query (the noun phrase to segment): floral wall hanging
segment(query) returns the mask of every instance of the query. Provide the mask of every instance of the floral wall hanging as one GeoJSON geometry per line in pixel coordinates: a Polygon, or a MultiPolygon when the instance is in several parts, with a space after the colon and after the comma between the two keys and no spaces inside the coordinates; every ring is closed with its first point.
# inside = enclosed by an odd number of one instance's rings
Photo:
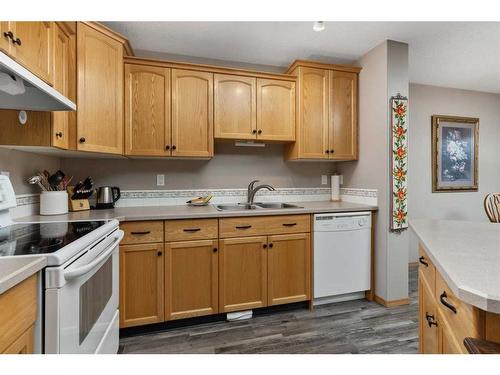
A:
{"type": "Polygon", "coordinates": [[[399,94],[391,98],[391,152],[392,156],[391,161],[391,210],[390,229],[393,231],[399,231],[408,228],[407,193],[408,154],[408,99],[399,94]]]}

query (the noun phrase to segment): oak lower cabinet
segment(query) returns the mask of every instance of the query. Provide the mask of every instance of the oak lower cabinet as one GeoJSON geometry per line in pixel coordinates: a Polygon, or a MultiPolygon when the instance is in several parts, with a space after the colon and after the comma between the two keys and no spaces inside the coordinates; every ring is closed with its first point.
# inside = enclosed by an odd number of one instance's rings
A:
{"type": "Polygon", "coordinates": [[[129,327],[161,322],[164,321],[164,256],[162,243],[154,243],[150,244],[126,245],[120,245],[120,301],[119,305],[120,315],[120,327],[129,327]]]}
{"type": "Polygon", "coordinates": [[[433,293],[420,276],[419,281],[419,298],[420,318],[424,319],[420,326],[419,352],[423,354],[439,353],[439,329],[442,327],[438,327],[438,309],[433,297],[433,293]]]}
{"type": "Polygon", "coordinates": [[[218,313],[218,247],[217,240],[200,240],[196,241],[173,242],[165,244],[165,320],[181,319],[218,313]]]}
{"type": "Polygon", "coordinates": [[[267,236],[259,236],[257,237],[231,238],[219,240],[219,247],[220,251],[219,258],[219,308],[220,312],[228,312],[258,308],[267,306],[268,281],[267,262],[267,236]]]}

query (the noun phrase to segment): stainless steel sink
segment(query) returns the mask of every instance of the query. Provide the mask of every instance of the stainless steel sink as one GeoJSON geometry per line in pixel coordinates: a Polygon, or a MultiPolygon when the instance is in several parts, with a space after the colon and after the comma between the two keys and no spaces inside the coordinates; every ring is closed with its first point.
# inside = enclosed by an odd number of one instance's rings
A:
{"type": "Polygon", "coordinates": [[[254,204],[264,209],[284,209],[299,208],[303,208],[301,207],[293,204],[285,203],[256,203],[254,204]]]}
{"type": "Polygon", "coordinates": [[[282,203],[256,203],[254,204],[225,204],[215,205],[215,208],[220,211],[239,211],[244,210],[265,209],[282,209],[299,208],[303,208],[294,204],[282,203]]]}

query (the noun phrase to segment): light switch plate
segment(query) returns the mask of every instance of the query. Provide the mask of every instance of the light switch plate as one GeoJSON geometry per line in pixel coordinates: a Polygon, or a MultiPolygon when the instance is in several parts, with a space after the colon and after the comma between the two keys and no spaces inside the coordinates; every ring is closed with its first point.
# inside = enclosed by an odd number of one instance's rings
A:
{"type": "Polygon", "coordinates": [[[328,183],[328,176],[326,175],[321,175],[321,184],[323,185],[327,185],[328,183]]]}
{"type": "Polygon", "coordinates": [[[156,176],[156,185],[159,186],[165,186],[165,175],[163,174],[159,174],[157,175],[156,176]]]}

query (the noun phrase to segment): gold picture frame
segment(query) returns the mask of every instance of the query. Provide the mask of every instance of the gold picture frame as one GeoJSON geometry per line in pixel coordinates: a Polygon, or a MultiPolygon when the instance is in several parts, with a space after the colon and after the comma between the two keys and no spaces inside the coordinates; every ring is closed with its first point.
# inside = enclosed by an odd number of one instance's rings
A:
{"type": "Polygon", "coordinates": [[[438,115],[432,115],[432,192],[451,192],[478,191],[478,163],[479,141],[479,118],[438,115]]]}

